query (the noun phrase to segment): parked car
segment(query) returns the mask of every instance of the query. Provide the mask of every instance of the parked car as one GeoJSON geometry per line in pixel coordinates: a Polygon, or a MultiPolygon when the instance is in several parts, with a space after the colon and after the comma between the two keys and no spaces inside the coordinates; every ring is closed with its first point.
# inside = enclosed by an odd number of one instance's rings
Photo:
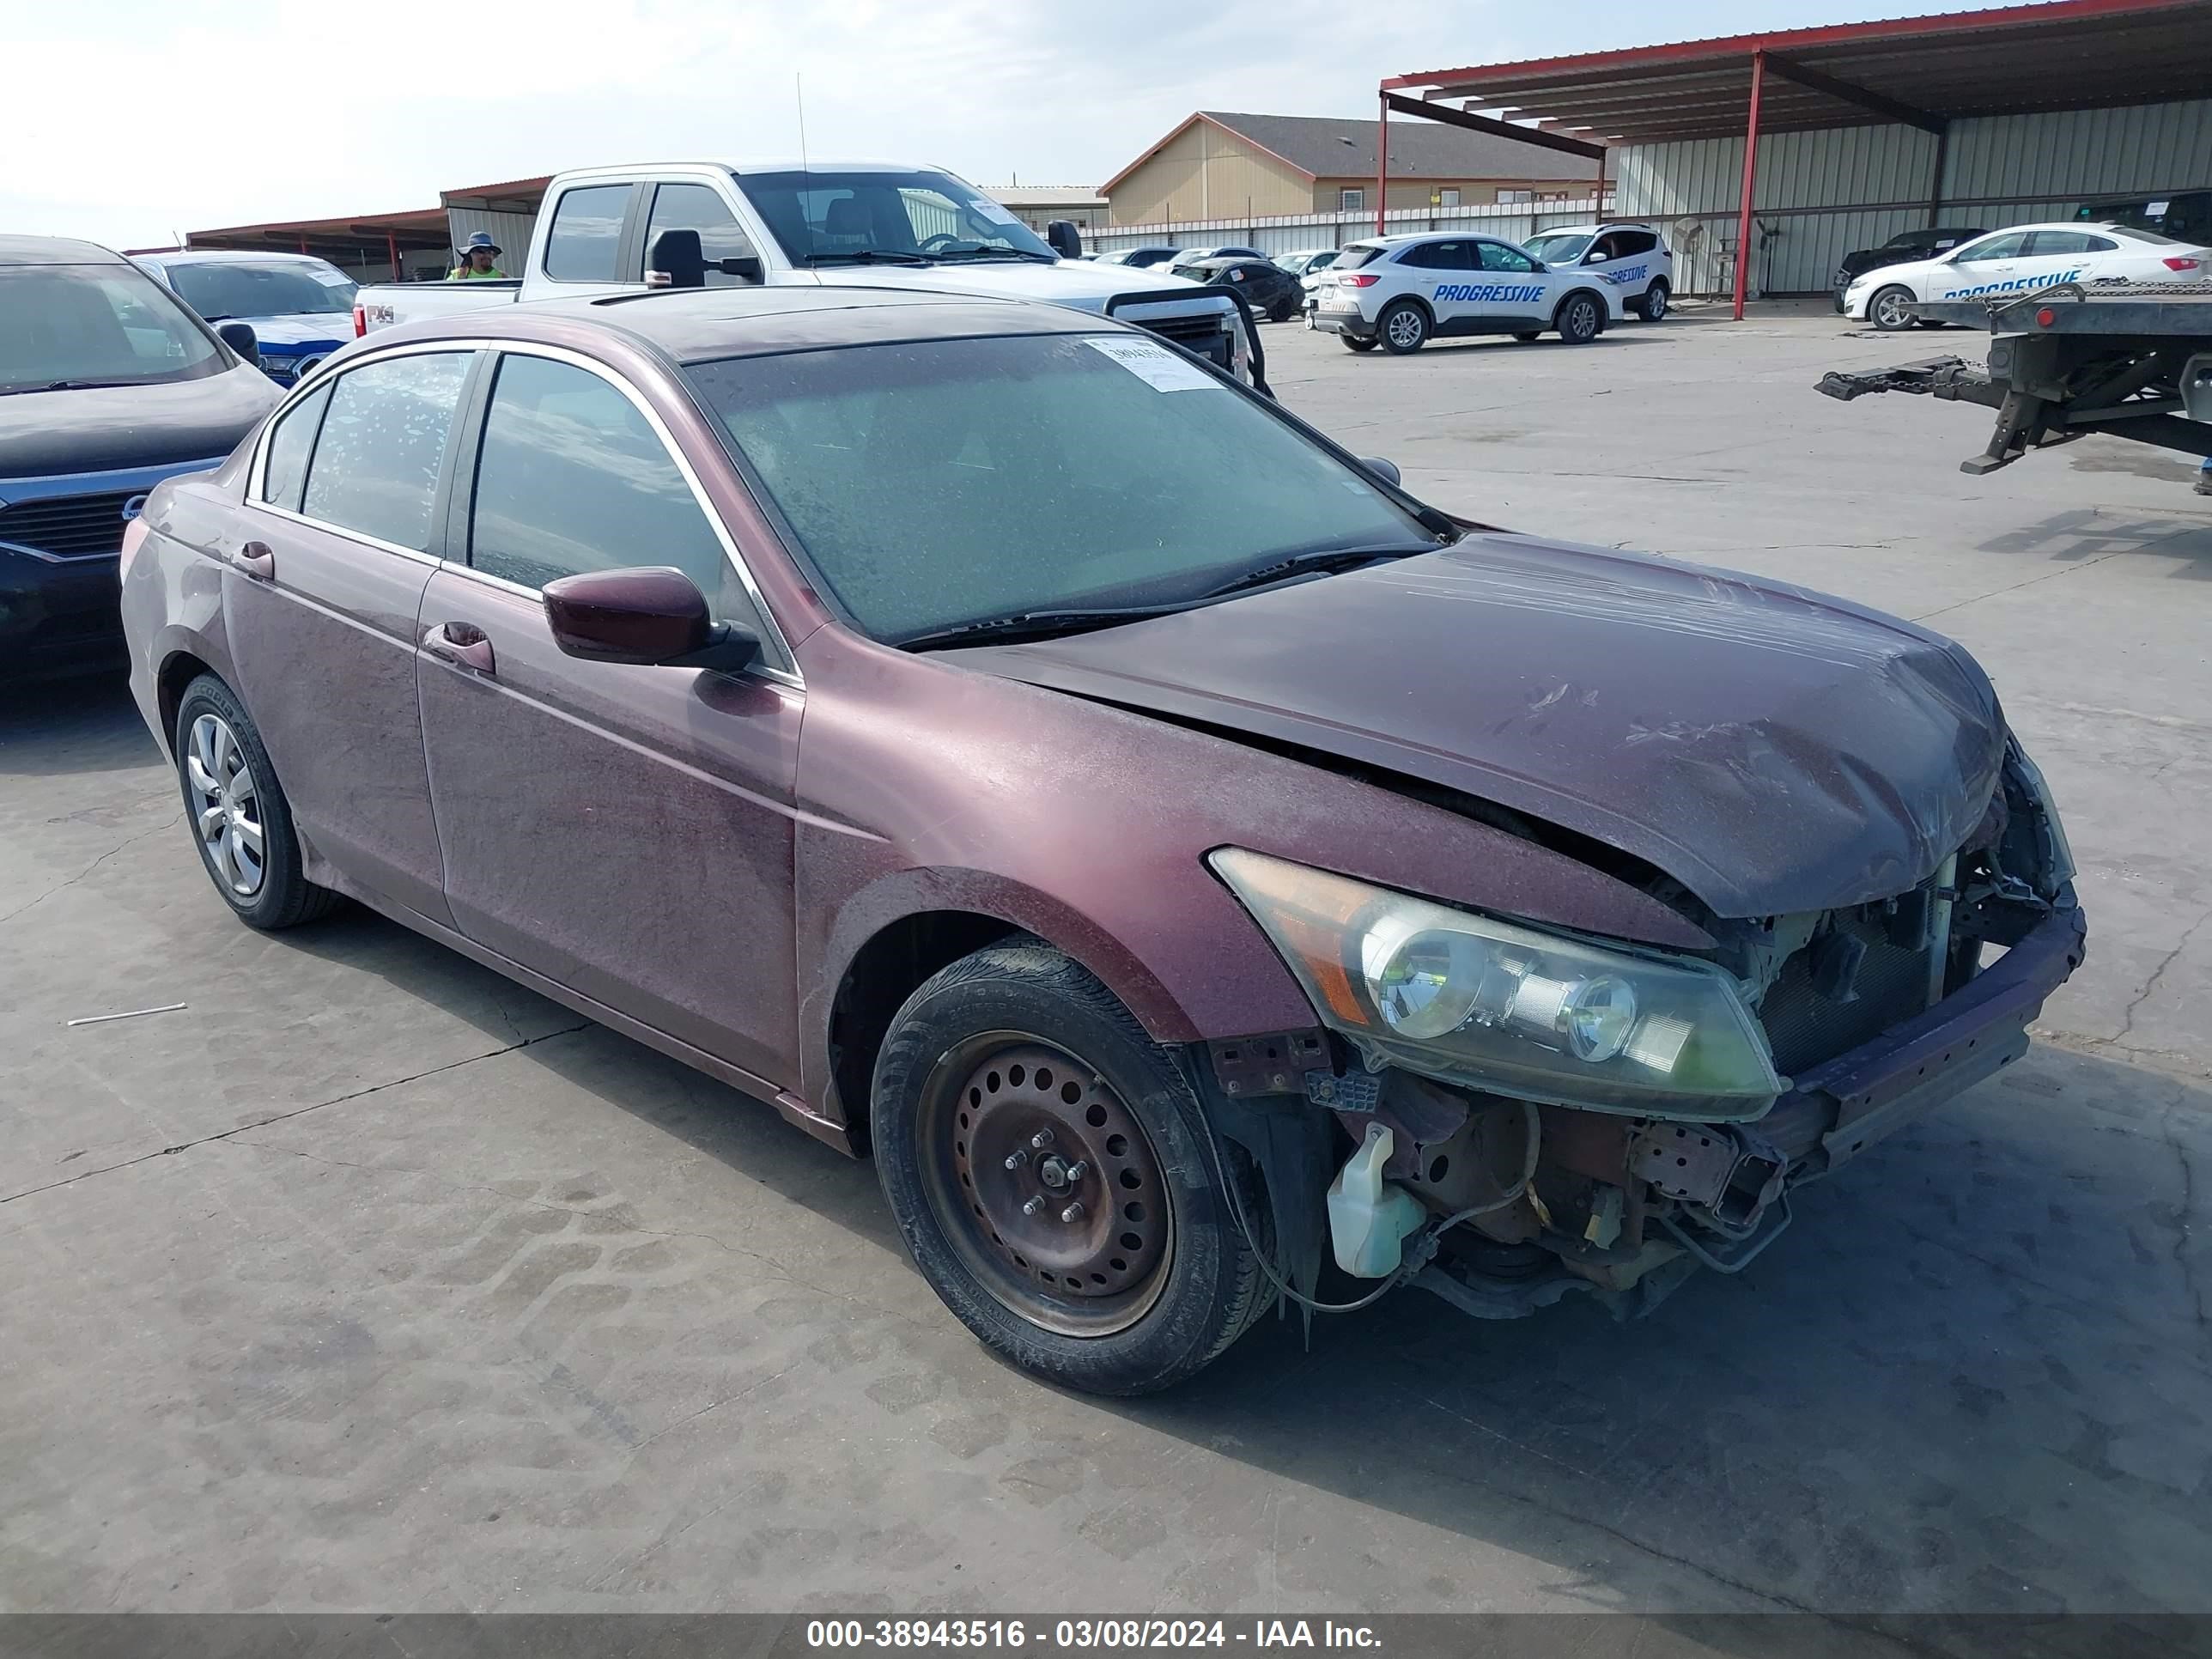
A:
{"type": "Polygon", "coordinates": [[[1231,289],[1242,295],[1255,313],[1273,322],[1284,322],[1303,310],[1304,291],[1297,277],[1266,259],[1224,255],[1183,269],[1182,275],[1205,284],[1231,289]]]}
{"type": "Polygon", "coordinates": [[[1938,227],[1901,232],[1876,248],[1856,250],[1844,255],[1833,276],[1835,309],[1843,312],[1845,294],[1854,279],[1871,270],[1889,265],[1921,262],[1942,256],[1960,245],[1988,234],[1987,229],[1960,227],[1938,227]]]}
{"type": "Polygon", "coordinates": [[[1548,329],[1570,343],[1586,343],[1623,315],[1619,287],[1574,268],[1556,271],[1521,248],[1500,239],[1457,233],[1428,233],[1377,238],[1349,244],[1319,279],[1313,319],[1317,329],[1337,334],[1348,349],[1363,353],[1377,346],[1399,356],[1418,350],[1432,337],[1498,332],[1530,342],[1548,329]]]}
{"type": "Polygon", "coordinates": [[[1111,251],[1095,256],[1097,263],[1109,264],[1123,264],[1140,268],[1148,268],[1164,264],[1174,258],[1182,250],[1176,247],[1163,244],[1111,251]]]}
{"type": "Polygon", "coordinates": [[[2075,221],[2114,224],[2127,228],[2151,230],[2189,244],[2212,244],[2212,190],[2202,189],[2172,192],[2164,196],[2113,198],[2084,204],[2075,212],[2075,221]]]}
{"type": "Polygon", "coordinates": [[[137,256],[135,263],[167,287],[205,321],[244,320],[256,331],[260,368],[283,386],[312,373],[324,358],[355,337],[351,313],[357,285],[344,272],[325,260],[298,254],[191,251],[137,256]]]}
{"type": "Polygon", "coordinates": [[[367,286],[356,295],[356,326],[362,334],[418,319],[477,313],[505,303],[642,291],[653,285],[809,287],[834,284],[1047,300],[1093,313],[1115,313],[1264,386],[1264,361],[1235,306],[1219,289],[1166,299],[1183,281],[1154,270],[1139,277],[1109,264],[1061,258],[1005,207],[965,180],[938,169],[867,162],[760,167],[701,162],[572,171],[555,177],[548,188],[519,280],[367,286]]]}
{"type": "Polygon", "coordinates": [[[1182,249],[1166,264],[1170,275],[1186,275],[1191,267],[1208,259],[1226,257],[1263,258],[1267,257],[1255,249],[1241,246],[1222,246],[1182,249]]]}
{"type": "Polygon", "coordinates": [[[233,327],[237,350],[123,257],[82,240],[0,235],[0,678],[106,665],[120,659],[116,561],[126,530],[155,484],[178,473],[216,467],[278,399],[276,389],[254,368],[252,330],[233,327]]]}
{"type": "Polygon", "coordinates": [[[1560,270],[1576,270],[1608,283],[1618,290],[1624,309],[1650,322],[1662,319],[1670,302],[1674,276],[1672,254],[1656,232],[1646,224],[1607,223],[1552,228],[1522,243],[1522,247],[1548,266],[1560,270]]]}
{"type": "Polygon", "coordinates": [[[1275,257],[1274,262],[1282,268],[1302,279],[1326,268],[1335,260],[1339,249],[1332,247],[1296,251],[1275,257]]]}
{"type": "Polygon", "coordinates": [[[1844,314],[1856,320],[1869,320],[1881,331],[1902,330],[1914,320],[1909,308],[1915,301],[1968,299],[2030,292],[2061,283],[2202,282],[2212,272],[2212,248],[2178,242],[2156,232],[2105,224],[2045,223],[2012,228],[1960,246],[1942,258],[1880,268],[1854,278],[1844,294],[1844,314]]]}
{"type": "MultiPolygon", "coordinates": [[[[2083,952],[2063,833],[1980,667],[1939,635],[1790,585],[1487,529],[1433,509],[1265,398],[1132,328],[1050,305],[850,289],[696,294],[507,308],[373,338],[325,368],[216,472],[160,486],[125,544],[123,605],[138,706],[176,766],[190,834],[222,903],[253,927],[301,923],[346,896],[744,1091],[836,1147],[868,1149],[922,1277],[981,1340],[1039,1375],[1109,1394],[1165,1387],[1213,1359],[1281,1295],[1321,1303],[1324,1254],[1370,1297],[1413,1280],[1487,1316],[1528,1312],[1572,1292],[1637,1312],[1702,1261],[1739,1267],[1788,1224],[1786,1194],[2023,1052],[2027,1022],[2083,952]]],[[[1889,1178],[1940,1186],[1955,1172],[1905,1153],[1889,1178]]]]}

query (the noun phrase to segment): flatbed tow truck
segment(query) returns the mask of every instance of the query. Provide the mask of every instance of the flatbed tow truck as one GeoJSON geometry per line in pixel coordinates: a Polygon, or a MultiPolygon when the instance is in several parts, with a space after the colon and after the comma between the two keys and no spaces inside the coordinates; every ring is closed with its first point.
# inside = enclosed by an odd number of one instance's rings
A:
{"type": "Polygon", "coordinates": [[[1998,300],[1923,301],[1910,307],[1916,319],[1986,329],[1992,338],[1984,368],[1951,355],[1881,370],[1830,372],[1816,386],[1820,392],[1845,401],[1872,393],[1897,392],[1982,404],[1997,410],[1996,427],[1984,452],[1961,463],[1960,471],[1978,477],[2008,465],[2029,450],[2067,443],[2089,432],[2100,432],[2202,457],[2212,457],[2212,284],[2064,284],[1998,300]]]}

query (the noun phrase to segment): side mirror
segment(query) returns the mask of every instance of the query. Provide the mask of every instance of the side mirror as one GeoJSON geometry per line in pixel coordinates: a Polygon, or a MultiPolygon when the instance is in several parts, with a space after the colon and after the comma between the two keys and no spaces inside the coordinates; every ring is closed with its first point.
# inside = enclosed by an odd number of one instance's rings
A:
{"type": "Polygon", "coordinates": [[[688,576],[672,567],[644,567],[582,573],[558,579],[544,588],[543,605],[556,644],[564,653],[588,660],[636,665],[684,665],[736,672],[757,656],[760,642],[749,630],[712,621],[706,599],[688,576]]]}
{"type": "Polygon", "coordinates": [[[1063,258],[1079,259],[1084,256],[1079,228],[1073,221],[1055,220],[1048,222],[1045,239],[1054,252],[1063,258]]]}
{"type": "Polygon", "coordinates": [[[238,321],[226,321],[217,325],[217,335],[228,347],[248,364],[258,365],[259,358],[258,337],[251,325],[238,321]]]}
{"type": "Polygon", "coordinates": [[[721,274],[735,276],[752,284],[758,285],[764,280],[763,261],[757,255],[740,255],[723,258],[716,263],[721,274]]]}
{"type": "Polygon", "coordinates": [[[1395,487],[1401,486],[1401,477],[1400,470],[1395,464],[1386,459],[1379,457],[1362,457],[1358,459],[1360,465],[1395,487]]]}

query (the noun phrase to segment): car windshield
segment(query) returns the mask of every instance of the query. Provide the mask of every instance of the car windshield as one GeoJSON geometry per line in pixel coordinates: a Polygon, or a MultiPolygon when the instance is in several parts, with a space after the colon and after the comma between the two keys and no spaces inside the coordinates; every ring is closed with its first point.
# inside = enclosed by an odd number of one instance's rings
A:
{"type": "Polygon", "coordinates": [[[685,370],[784,519],[817,580],[866,634],[894,642],[975,622],[1076,608],[1161,606],[1192,602],[1237,577],[1323,549],[1414,550],[1436,544],[1436,535],[1364,474],[1200,365],[1138,332],[1036,335],[864,346],[705,362],[685,370]]]}
{"type": "Polygon", "coordinates": [[[222,372],[227,366],[223,353],[161,288],[134,266],[103,264],[0,267],[0,394],[96,386],[143,385],[202,378],[222,372]]]}
{"type": "Polygon", "coordinates": [[[191,264],[168,266],[170,282],[185,301],[204,319],[249,318],[319,313],[349,313],[357,286],[335,268],[319,262],[191,264]]]}
{"type": "Polygon", "coordinates": [[[1544,234],[1531,238],[1522,244],[1525,251],[1547,264],[1571,263],[1580,259],[1594,239],[1593,233],[1567,232],[1544,234]]]}
{"type": "Polygon", "coordinates": [[[793,264],[867,264],[872,258],[1026,258],[1057,261],[1048,246],[1000,204],[958,179],[931,169],[910,172],[813,170],[744,174],[742,186],[793,264]]]}

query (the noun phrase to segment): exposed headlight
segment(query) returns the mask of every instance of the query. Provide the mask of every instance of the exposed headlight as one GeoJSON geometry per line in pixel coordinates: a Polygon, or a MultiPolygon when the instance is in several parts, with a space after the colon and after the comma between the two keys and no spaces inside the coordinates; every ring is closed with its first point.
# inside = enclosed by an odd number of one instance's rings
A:
{"type": "Polygon", "coordinates": [[[2010,759],[2040,811],[2048,878],[2053,893],[2074,878],[2077,869],[2066,834],[2054,806],[2047,781],[2038,765],[2028,757],[2015,737],[2009,739],[2010,759]]]}
{"type": "Polygon", "coordinates": [[[1611,948],[1461,910],[1237,848],[1214,852],[1209,861],[1254,915],[1304,986],[1324,1023],[1352,1041],[1371,1066],[1389,1062],[1447,1080],[1521,1097],[1627,1113],[1662,1110],[1719,1121],[1759,1117],[1783,1090],[1766,1040],[1730,975],[1704,961],[1611,948]]]}

